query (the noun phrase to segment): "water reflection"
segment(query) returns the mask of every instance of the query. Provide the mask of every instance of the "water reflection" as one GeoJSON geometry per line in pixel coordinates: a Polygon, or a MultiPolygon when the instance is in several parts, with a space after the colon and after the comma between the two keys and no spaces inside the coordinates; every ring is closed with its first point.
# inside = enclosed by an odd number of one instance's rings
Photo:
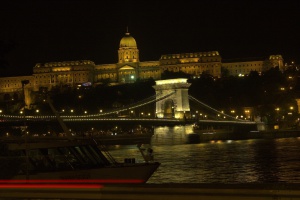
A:
{"type": "MultiPolygon", "coordinates": [[[[192,131],[191,127],[180,126],[178,127],[158,127],[152,139],[152,147],[154,151],[155,160],[161,162],[161,165],[151,178],[149,179],[148,183],[271,183],[276,183],[280,182],[291,183],[300,183],[300,161],[299,157],[300,147],[300,140],[296,138],[290,138],[262,140],[215,141],[210,143],[194,144],[187,144],[186,140],[188,135],[192,131]]],[[[112,151],[113,155],[120,159],[125,156],[137,157],[137,162],[142,162],[142,158],[139,153],[135,145],[129,146],[119,146],[112,151]]]]}
{"type": "Polygon", "coordinates": [[[154,130],[154,136],[152,139],[152,145],[169,145],[184,144],[188,142],[188,138],[189,134],[193,133],[192,126],[193,125],[188,125],[184,126],[180,125],[182,126],[164,126],[156,127],[154,130]]]}

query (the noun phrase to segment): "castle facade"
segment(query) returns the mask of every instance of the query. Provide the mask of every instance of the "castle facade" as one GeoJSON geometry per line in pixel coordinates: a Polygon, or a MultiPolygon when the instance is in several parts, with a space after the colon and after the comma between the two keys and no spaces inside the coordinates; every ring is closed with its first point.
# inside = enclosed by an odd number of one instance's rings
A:
{"type": "Polygon", "coordinates": [[[93,85],[108,82],[112,84],[133,83],[138,79],[142,80],[152,78],[160,81],[162,73],[166,70],[176,72],[181,71],[193,75],[196,79],[204,72],[209,74],[217,78],[221,78],[221,69],[228,71],[229,75],[238,76],[248,75],[251,71],[256,71],[259,73],[272,67],[278,66],[282,71],[284,66],[282,55],[271,55],[266,59],[222,60],[218,51],[200,52],[189,53],[171,54],[162,55],[158,61],[145,61],[141,62],[139,58],[139,50],[135,39],[127,32],[120,42],[118,53],[118,62],[113,64],[96,64],[92,61],[88,60],[68,61],[57,62],[39,63],[34,66],[32,76],[4,77],[0,78],[0,101],[8,101],[23,95],[24,92],[26,105],[30,105],[32,102],[31,93],[38,91],[42,88],[46,88],[50,90],[54,87],[67,85],[71,87],[76,87],[79,85],[93,85]],[[25,85],[21,82],[25,80],[30,82],[25,85]]]}

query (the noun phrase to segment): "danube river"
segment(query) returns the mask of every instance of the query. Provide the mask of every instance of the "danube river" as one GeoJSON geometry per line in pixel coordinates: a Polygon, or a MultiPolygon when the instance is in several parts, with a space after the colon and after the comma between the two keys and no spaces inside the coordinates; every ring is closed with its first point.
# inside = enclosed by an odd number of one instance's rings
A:
{"type": "MultiPolygon", "coordinates": [[[[162,163],[161,165],[147,183],[236,183],[300,183],[300,138],[264,139],[243,140],[229,141],[212,141],[207,143],[191,144],[188,143],[188,136],[192,131],[192,127],[189,125],[185,126],[163,127],[156,127],[152,140],[151,146],[154,151],[154,160],[162,163]]],[[[111,148],[111,154],[117,158],[117,160],[126,157],[135,157],[137,162],[142,162],[142,158],[136,146],[132,145],[128,146],[116,146],[111,148]]]]}

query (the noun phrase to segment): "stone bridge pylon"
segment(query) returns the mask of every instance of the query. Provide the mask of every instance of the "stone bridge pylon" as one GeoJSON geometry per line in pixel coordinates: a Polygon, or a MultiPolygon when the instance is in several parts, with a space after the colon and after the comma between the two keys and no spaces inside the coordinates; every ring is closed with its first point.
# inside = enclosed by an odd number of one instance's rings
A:
{"type": "Polygon", "coordinates": [[[183,78],[180,78],[176,79],[160,80],[156,81],[156,86],[153,86],[156,92],[156,117],[159,118],[173,118],[180,119],[189,118],[191,117],[190,110],[188,94],[188,88],[189,88],[191,84],[187,83],[187,79],[183,78]],[[165,98],[161,98],[165,96],[167,97],[165,98]]]}

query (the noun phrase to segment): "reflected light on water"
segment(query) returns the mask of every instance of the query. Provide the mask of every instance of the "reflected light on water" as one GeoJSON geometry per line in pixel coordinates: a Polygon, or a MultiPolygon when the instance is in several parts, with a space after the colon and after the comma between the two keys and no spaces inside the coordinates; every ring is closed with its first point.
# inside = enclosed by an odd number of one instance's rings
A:
{"type": "MultiPolygon", "coordinates": [[[[300,138],[265,139],[211,141],[211,142],[191,144],[187,143],[187,132],[189,132],[189,127],[183,126],[173,127],[160,127],[156,128],[151,143],[154,154],[154,161],[159,161],[161,165],[147,183],[224,183],[228,184],[251,183],[300,183],[300,175],[299,171],[300,161],[299,157],[300,147],[300,138]]],[[[139,160],[140,153],[135,146],[125,146],[111,152],[114,157],[124,158],[124,156],[128,156],[133,157],[142,162],[142,156],[139,160]]]]}

